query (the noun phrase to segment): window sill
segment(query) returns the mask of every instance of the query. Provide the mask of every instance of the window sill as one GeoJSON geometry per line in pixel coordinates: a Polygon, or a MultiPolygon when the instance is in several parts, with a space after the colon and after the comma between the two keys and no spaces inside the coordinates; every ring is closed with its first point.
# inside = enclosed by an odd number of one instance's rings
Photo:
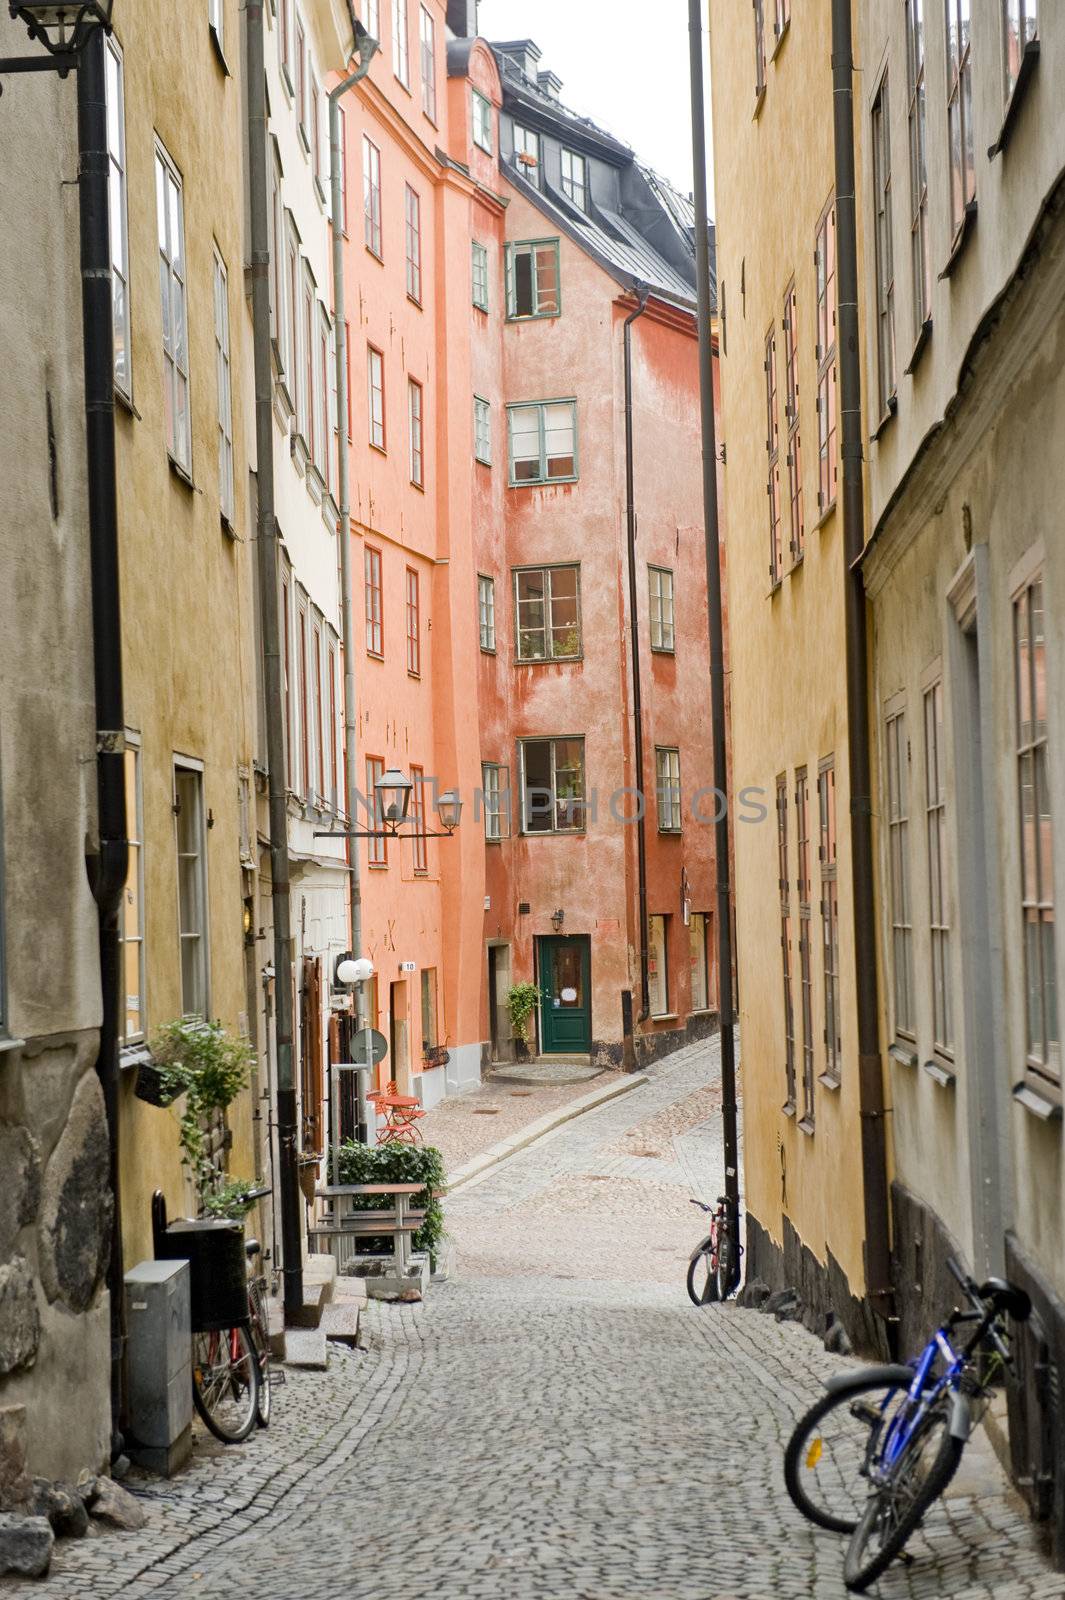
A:
{"type": "Polygon", "coordinates": [[[366,654],[369,659],[384,663],[384,657],[383,652],[374,651],[367,649],[366,654]]]}
{"type": "Polygon", "coordinates": [[[221,530],[226,537],[234,543],[241,542],[237,533],[231,516],[223,511],[220,514],[220,520],[221,530]]]}
{"type": "Polygon", "coordinates": [[[222,43],[213,24],[209,24],[209,32],[216,57],[225,77],[232,76],[225,54],[222,43]]]}
{"type": "Polygon", "coordinates": [[[475,455],[475,460],[476,464],[489,468],[491,467],[492,463],[491,461],[475,455]]]}
{"type": "Polygon", "coordinates": [[[888,1048],[888,1056],[901,1065],[908,1067],[916,1067],[918,1063],[918,1056],[915,1050],[909,1044],[897,1040],[888,1048]]]}
{"type": "Polygon", "coordinates": [[[382,456],[387,456],[387,450],[386,446],[377,444],[372,441],[368,441],[369,447],[370,448],[382,456]]]}
{"type": "Polygon", "coordinates": [[[25,1043],[25,1039],[5,1035],[0,1038],[0,1055],[24,1047],[25,1043]]]}
{"type": "Polygon", "coordinates": [[[870,435],[871,440],[878,441],[889,425],[896,418],[898,407],[897,391],[889,397],[885,410],[870,435]]]}
{"type": "Polygon", "coordinates": [[[669,1013],[650,1014],[649,1019],[652,1023],[675,1021],[679,1020],[679,1014],[675,1012],[667,1012],[669,1013]]]}
{"type": "Polygon", "coordinates": [[[319,175],[315,174],[314,181],[314,185],[320,202],[323,208],[328,208],[328,200],[324,186],[319,175]]]}
{"type": "Polygon", "coordinates": [[[409,479],[410,486],[415,488],[419,493],[424,494],[425,492],[425,484],[413,479],[409,479]]]}
{"type": "Polygon", "coordinates": [[[286,62],[281,62],[281,75],[283,84],[290,98],[294,95],[294,89],[290,74],[290,70],[286,62]]]}
{"type": "Polygon", "coordinates": [[[804,568],[805,552],[804,548],[797,551],[791,550],[792,564],[788,571],[788,576],[791,576],[804,568]]]}
{"type": "Polygon", "coordinates": [[[752,113],[752,121],[756,121],[759,117],[766,98],[766,84],[756,88],[754,109],[752,113]]]}
{"type": "Polygon", "coordinates": [[[912,376],[930,340],[933,326],[931,317],[928,317],[923,323],[918,333],[909,362],[904,370],[905,375],[912,376]]]}
{"type": "Polygon", "coordinates": [[[824,1088],[837,1093],[841,1088],[841,1077],[837,1074],[827,1072],[818,1076],[817,1082],[824,1088]]]}
{"type": "Polygon", "coordinates": [[[797,1107],[795,1101],[790,1098],[783,1103],[781,1109],[782,1113],[790,1119],[796,1116],[797,1112],[797,1107]]]}
{"type": "Polygon", "coordinates": [[[409,303],[414,304],[418,310],[423,310],[422,300],[416,295],[408,291],[406,297],[409,303]]]}
{"type": "Polygon", "coordinates": [[[922,1063],[923,1069],[941,1088],[953,1088],[956,1082],[956,1073],[943,1062],[934,1057],[922,1063]]]}
{"type": "Polygon", "coordinates": [[[192,493],[196,493],[196,486],[191,475],[187,469],[181,466],[177,460],[168,452],[168,461],[172,474],[192,493]]]}
{"type": "Polygon", "coordinates": [[[675,658],[676,654],[675,647],[656,646],[653,643],[650,647],[652,654],[675,658]]]}
{"type": "Polygon", "coordinates": [[[533,840],[543,838],[577,838],[584,839],[586,835],[586,830],[582,828],[561,830],[547,829],[523,829],[517,837],[533,840]]]}
{"type": "Polygon", "coordinates": [[[583,652],[575,655],[565,656],[555,656],[539,658],[527,658],[517,657],[513,658],[513,666],[518,667],[532,667],[579,664],[583,663],[583,652]]]}
{"type": "Polygon", "coordinates": [[[373,861],[367,863],[369,871],[388,871],[388,862],[371,862],[373,861]]]}
{"type": "Polygon", "coordinates": [[[1053,1092],[1050,1086],[1036,1088],[1029,1080],[1016,1084],[1012,1091],[1012,1098],[1042,1122],[1059,1121],[1062,1117],[1062,1106],[1060,1100],[1053,1098],[1053,1092]]]}
{"type": "Polygon", "coordinates": [[[659,837],[667,837],[678,838],[682,837],[682,830],[680,827],[674,828],[667,828],[659,827],[657,830],[659,837]]]}
{"type": "Polygon", "coordinates": [[[301,120],[298,126],[299,139],[304,151],[304,155],[309,155],[311,150],[310,138],[305,123],[301,120]]]}
{"type": "Polygon", "coordinates": [[[834,497],[832,500],[821,512],[811,531],[815,533],[819,532],[829,520],[835,511],[837,506],[837,501],[834,497]]]}
{"type": "Polygon", "coordinates": [[[998,138],[988,151],[988,159],[992,160],[1006,149],[1020,106],[1026,96],[1027,88],[1039,59],[1041,41],[1037,38],[1027,42],[1022,55],[1015,84],[1005,110],[998,138]]]}
{"type": "Polygon", "coordinates": [[[127,394],[115,385],[113,393],[117,408],[139,421],[143,420],[133,401],[132,396],[127,394]]]}
{"type": "Polygon", "coordinates": [[[815,1130],[814,1120],[804,1115],[797,1123],[799,1130],[809,1137],[813,1137],[815,1130]]]}
{"type": "Polygon", "coordinates": [[[568,476],[536,480],[522,480],[518,481],[510,480],[507,486],[512,489],[528,489],[551,488],[557,486],[579,482],[578,475],[573,474],[568,476]]]}
{"type": "Polygon", "coordinates": [[[374,250],[372,246],[366,243],[365,249],[366,253],[370,254],[373,259],[378,262],[378,264],[383,265],[383,255],[378,251],[374,250]]]}
{"type": "Polygon", "coordinates": [[[552,320],[560,316],[560,311],[545,311],[543,312],[534,312],[521,314],[517,313],[506,313],[505,320],[508,324],[546,320],[552,320]]]}
{"type": "Polygon", "coordinates": [[[135,1041],[131,1041],[122,1046],[119,1053],[119,1068],[123,1071],[134,1071],[142,1064],[149,1064],[154,1060],[146,1042],[142,1039],[135,1041]]]}
{"type": "Polygon", "coordinates": [[[977,203],[975,199],[967,204],[961,224],[956,234],[946,263],[939,275],[939,282],[949,279],[955,271],[974,229],[977,216],[977,203]]]}
{"type": "Polygon", "coordinates": [[[495,657],[497,653],[496,647],[482,644],[479,646],[481,653],[494,657],[495,657]]]}
{"type": "Polygon", "coordinates": [[[770,62],[775,60],[780,50],[784,40],[788,36],[790,29],[790,16],[778,33],[774,24],[775,39],[772,51],[769,57],[770,62]]]}
{"type": "Polygon", "coordinates": [[[783,586],[783,576],[771,580],[771,584],[766,596],[771,600],[775,598],[781,591],[783,586]]]}
{"type": "Polygon", "coordinates": [[[408,679],[409,678],[416,681],[421,681],[421,676],[420,671],[416,671],[408,667],[407,672],[408,679]]]}

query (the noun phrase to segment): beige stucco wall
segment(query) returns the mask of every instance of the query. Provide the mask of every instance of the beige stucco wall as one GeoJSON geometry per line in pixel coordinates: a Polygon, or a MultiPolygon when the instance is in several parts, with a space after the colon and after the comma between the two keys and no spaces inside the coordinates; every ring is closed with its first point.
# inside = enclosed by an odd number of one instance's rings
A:
{"type": "MultiPolygon", "coordinates": [[[[744,822],[733,803],[747,1210],[781,1245],[785,1214],[822,1266],[831,1251],[856,1295],[864,1289],[862,1192],[857,1067],[843,609],[844,571],[842,512],[831,509],[818,527],[814,244],[817,224],[834,185],[829,5],[826,0],[799,9],[768,65],[765,98],[756,112],[754,43],[749,10],[741,20],[724,0],[710,0],[710,25],[719,285],[725,310],[721,367],[732,703],[733,796],[750,786],[761,790],[768,812],[764,822],[744,822]],[[815,1077],[825,1072],[823,974],[817,829],[817,764],[834,755],[837,802],[842,1069],[839,1089],[815,1086],[813,1134],[802,1131],[802,1037],[797,933],[795,771],[807,766],[811,847],[811,973],[815,1077]],[[771,590],[766,440],[765,338],[771,321],[776,327],[782,480],[786,487],[782,318],[785,288],[795,276],[799,404],[806,558],[790,569],[784,504],[785,575],[771,590]],[[775,792],[777,775],[786,773],[799,1111],[786,1115],[785,1038],[775,792]]],[[[775,41],[768,21],[767,54],[775,41]]]]}

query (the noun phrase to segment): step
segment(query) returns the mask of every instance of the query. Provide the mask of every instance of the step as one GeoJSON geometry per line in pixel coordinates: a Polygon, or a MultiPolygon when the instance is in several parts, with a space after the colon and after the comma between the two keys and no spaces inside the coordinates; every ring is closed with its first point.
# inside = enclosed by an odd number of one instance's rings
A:
{"type": "Polygon", "coordinates": [[[331,1299],[332,1284],[321,1281],[309,1281],[304,1277],[303,1286],[303,1301],[302,1306],[294,1318],[290,1319],[290,1325],[302,1329],[316,1329],[320,1323],[322,1312],[331,1299]]]}
{"type": "Polygon", "coordinates": [[[333,1298],[333,1289],[337,1276],[337,1261],[331,1253],[312,1253],[306,1257],[303,1268],[304,1284],[322,1282],[326,1287],[325,1304],[333,1298]]]}
{"type": "Polygon", "coordinates": [[[353,1347],[358,1343],[359,1322],[363,1304],[362,1300],[352,1298],[333,1302],[325,1308],[318,1331],[324,1335],[327,1340],[333,1340],[353,1347]]]}
{"type": "Polygon", "coordinates": [[[338,1277],[331,1305],[351,1303],[365,1304],[367,1297],[365,1279],[345,1274],[338,1277]]]}
{"type": "Polygon", "coordinates": [[[319,1327],[311,1329],[301,1328],[290,1328],[285,1331],[284,1340],[285,1349],[283,1358],[285,1365],[302,1370],[326,1370],[328,1363],[328,1351],[326,1333],[319,1327]]]}
{"type": "Polygon", "coordinates": [[[276,1359],[283,1360],[285,1349],[285,1329],[283,1305],[279,1297],[271,1295],[267,1300],[269,1345],[272,1356],[276,1359]]]}

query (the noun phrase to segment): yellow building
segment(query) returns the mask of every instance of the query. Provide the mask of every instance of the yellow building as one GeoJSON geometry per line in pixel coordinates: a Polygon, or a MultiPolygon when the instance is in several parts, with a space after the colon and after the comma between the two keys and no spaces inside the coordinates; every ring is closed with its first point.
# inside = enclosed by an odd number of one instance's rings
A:
{"type": "MultiPolygon", "coordinates": [[[[854,756],[864,751],[864,602],[847,565],[863,538],[860,448],[844,472],[844,396],[860,375],[847,365],[859,344],[841,325],[841,274],[857,271],[854,207],[836,204],[837,171],[854,149],[836,150],[833,129],[832,21],[829,0],[791,7],[790,0],[754,0],[755,30],[729,0],[710,0],[725,481],[734,793],[761,790],[767,819],[735,827],[738,972],[744,1089],[748,1279],[798,1289],[807,1325],[822,1333],[833,1313],[856,1344],[884,1344],[882,1317],[890,1311],[885,1129],[877,996],[872,899],[869,806],[859,798],[853,824],[854,756]]],[[[852,411],[850,428],[860,444],[860,413],[852,411]]],[[[859,759],[857,788],[870,791],[859,759]]]]}
{"type": "MultiPolygon", "coordinates": [[[[247,1031],[255,1012],[243,926],[244,899],[254,895],[255,847],[251,798],[254,688],[249,481],[242,402],[239,350],[230,351],[230,327],[241,336],[245,252],[238,0],[175,7],[166,0],[116,6],[107,80],[112,170],[112,252],[114,264],[116,418],[130,853],[123,919],[126,1011],[123,1063],[133,1069],[159,1025],[188,1013],[219,1019],[231,1030],[247,1031]]],[[[137,1099],[131,1069],[121,1083],[121,1210],[126,1266],[151,1254],[150,1198],[162,1188],[171,1214],[194,1214],[195,1195],[180,1162],[177,1113],[137,1099]]],[[[250,1093],[230,1111],[229,1173],[255,1176],[250,1093]]]]}

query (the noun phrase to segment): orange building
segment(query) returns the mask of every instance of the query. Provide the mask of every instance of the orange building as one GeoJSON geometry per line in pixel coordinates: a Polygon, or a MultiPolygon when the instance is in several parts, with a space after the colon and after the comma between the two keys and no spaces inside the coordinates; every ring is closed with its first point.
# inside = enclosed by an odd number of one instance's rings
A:
{"type": "Polygon", "coordinates": [[[714,1027],[712,777],[691,204],[637,162],[628,146],[566,109],[531,40],[492,45],[474,35],[471,5],[397,0],[359,13],[382,43],[367,76],[343,101],[347,199],[346,300],[349,339],[353,581],[356,586],[359,787],[395,764],[414,779],[413,814],[435,831],[434,793],[457,786],[466,804],[453,839],[417,837],[361,843],[364,947],[376,966],[375,1022],[391,1039],[383,1074],[415,1088],[426,1105],[477,1081],[486,1062],[514,1054],[505,994],[521,980],[538,985],[534,1050],[617,1061],[648,1058],[714,1027]],[[424,1050],[446,1044],[448,1065],[428,1067],[424,1050]]]}

